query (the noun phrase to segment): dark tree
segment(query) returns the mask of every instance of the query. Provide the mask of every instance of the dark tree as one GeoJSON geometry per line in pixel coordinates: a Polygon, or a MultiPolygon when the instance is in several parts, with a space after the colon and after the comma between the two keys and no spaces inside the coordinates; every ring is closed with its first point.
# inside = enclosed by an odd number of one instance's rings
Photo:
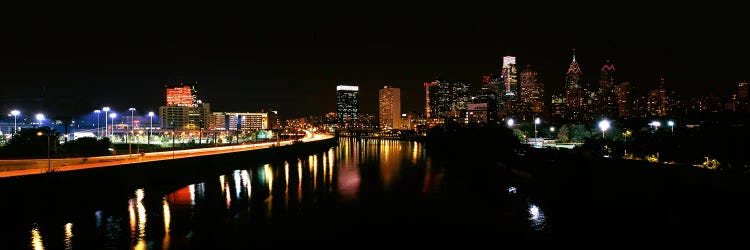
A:
{"type": "Polygon", "coordinates": [[[58,154],[60,145],[58,140],[60,133],[46,126],[45,127],[33,128],[25,128],[14,134],[2,151],[1,155],[5,158],[47,158],[48,142],[49,138],[49,146],[50,154],[53,156],[58,154]]]}
{"type": "Polygon", "coordinates": [[[84,137],[68,142],[62,147],[66,157],[83,157],[98,156],[109,155],[112,153],[108,150],[112,145],[110,141],[107,137],[99,139],[92,137],[84,137]]]}

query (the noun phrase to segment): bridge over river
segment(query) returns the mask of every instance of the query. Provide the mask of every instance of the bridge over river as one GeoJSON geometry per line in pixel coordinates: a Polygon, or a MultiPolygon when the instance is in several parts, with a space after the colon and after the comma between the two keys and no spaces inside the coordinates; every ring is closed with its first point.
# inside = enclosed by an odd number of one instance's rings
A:
{"type": "MultiPolygon", "coordinates": [[[[88,169],[101,168],[144,163],[213,155],[256,150],[265,149],[278,146],[288,146],[294,144],[297,140],[287,140],[286,141],[259,143],[205,148],[167,151],[137,154],[91,157],[48,159],[30,159],[8,160],[0,160],[0,178],[14,177],[43,174],[48,172],[75,171],[88,169]]],[[[314,134],[306,130],[306,136],[299,141],[304,142],[311,142],[332,139],[333,135],[314,134]]]]}

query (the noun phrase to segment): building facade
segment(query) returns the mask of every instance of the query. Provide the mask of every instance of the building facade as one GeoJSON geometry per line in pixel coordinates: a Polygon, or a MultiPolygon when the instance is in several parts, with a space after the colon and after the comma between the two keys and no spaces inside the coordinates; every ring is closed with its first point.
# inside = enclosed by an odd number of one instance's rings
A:
{"type": "Polygon", "coordinates": [[[336,86],[337,94],[337,110],[336,114],[338,123],[343,126],[347,126],[355,124],[358,120],[359,116],[359,86],[341,85],[336,86]]]}
{"type": "Polygon", "coordinates": [[[234,131],[238,130],[242,131],[253,130],[261,130],[270,129],[269,124],[268,113],[235,112],[213,112],[212,117],[213,116],[211,130],[227,130],[234,131]]]}
{"type": "Polygon", "coordinates": [[[400,89],[389,86],[384,86],[384,88],[379,90],[379,126],[381,130],[400,129],[401,127],[401,114],[400,89]]]}
{"type": "Polygon", "coordinates": [[[161,127],[165,129],[188,130],[194,130],[207,129],[211,123],[210,103],[204,103],[198,98],[197,91],[197,83],[186,85],[181,83],[177,85],[166,85],[166,106],[159,107],[159,114],[161,122],[161,127]]]}

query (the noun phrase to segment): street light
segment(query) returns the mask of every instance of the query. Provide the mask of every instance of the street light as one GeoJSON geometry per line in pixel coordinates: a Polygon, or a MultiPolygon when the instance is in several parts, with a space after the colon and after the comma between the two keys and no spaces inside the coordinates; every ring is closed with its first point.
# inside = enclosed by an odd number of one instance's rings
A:
{"type": "Polygon", "coordinates": [[[110,117],[112,121],[111,120],[112,127],[113,125],[112,132],[110,134],[110,135],[114,135],[114,129],[115,125],[114,120],[116,118],[117,114],[113,112],[112,114],[109,114],[109,118],[110,117]]]}
{"type": "Polygon", "coordinates": [[[134,111],[137,109],[130,107],[132,108],[127,109],[130,111],[131,111],[131,130],[135,128],[134,125],[134,111]]]}
{"type": "Polygon", "coordinates": [[[107,120],[106,118],[108,117],[108,113],[110,110],[110,108],[108,107],[103,107],[103,109],[102,109],[105,113],[105,138],[108,134],[108,127],[107,120]]]}
{"type": "Polygon", "coordinates": [[[541,123],[540,118],[535,118],[534,122],[534,126],[535,138],[537,137],[537,125],[541,123]]]}
{"type": "Polygon", "coordinates": [[[659,121],[653,121],[650,123],[648,124],[654,127],[654,131],[658,130],[658,127],[662,125],[661,124],[659,121]]]}
{"type": "Polygon", "coordinates": [[[550,132],[554,132],[555,131],[555,127],[551,126],[553,127],[550,127],[550,132]]]}
{"type": "Polygon", "coordinates": [[[127,142],[128,140],[129,150],[129,154],[132,154],[132,140],[129,138],[134,128],[134,112],[136,109],[131,107],[127,110],[131,111],[131,131],[127,133],[126,138],[127,142]]]}
{"type": "Polygon", "coordinates": [[[17,131],[17,116],[20,115],[20,111],[18,110],[12,110],[10,114],[14,116],[14,126],[13,133],[15,134],[17,131]]]}
{"type": "Polygon", "coordinates": [[[95,112],[97,116],[97,137],[101,137],[100,124],[100,116],[101,110],[97,109],[98,110],[94,110],[94,114],[95,112]]]}
{"type": "Polygon", "coordinates": [[[672,127],[671,128],[671,132],[674,133],[674,125],[675,125],[674,121],[671,121],[671,120],[667,122],[668,126],[672,127]]]}
{"type": "Polygon", "coordinates": [[[603,140],[605,137],[605,133],[610,127],[610,123],[607,119],[600,121],[598,125],[602,132],[603,140]]]}
{"type": "Polygon", "coordinates": [[[508,127],[512,128],[512,127],[514,124],[514,120],[511,118],[507,120],[507,123],[508,127]]]}
{"type": "Polygon", "coordinates": [[[147,141],[150,146],[150,139],[152,131],[153,124],[153,120],[154,112],[149,112],[148,115],[150,119],[150,123],[148,137],[147,141]]]}
{"type": "Polygon", "coordinates": [[[35,115],[37,121],[39,122],[40,126],[42,125],[44,120],[45,120],[45,116],[43,114],[39,113],[40,114],[36,114],[36,117],[35,115]]]}
{"type": "Polygon", "coordinates": [[[47,149],[48,167],[48,171],[46,172],[50,172],[51,171],[51,167],[50,146],[50,137],[49,132],[45,133],[44,133],[40,131],[36,133],[38,136],[45,135],[47,136],[47,149]]]}

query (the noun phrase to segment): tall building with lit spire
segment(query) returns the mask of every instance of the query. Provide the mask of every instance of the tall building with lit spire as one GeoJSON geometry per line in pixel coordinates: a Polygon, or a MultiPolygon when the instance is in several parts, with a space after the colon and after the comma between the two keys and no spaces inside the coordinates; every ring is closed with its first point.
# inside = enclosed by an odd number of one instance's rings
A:
{"type": "Polygon", "coordinates": [[[564,118],[569,121],[581,121],[585,119],[585,105],[587,101],[587,96],[586,89],[583,87],[581,82],[582,72],[576,59],[575,48],[573,51],[572,60],[566,73],[565,90],[565,107],[566,109],[564,118]]]}

